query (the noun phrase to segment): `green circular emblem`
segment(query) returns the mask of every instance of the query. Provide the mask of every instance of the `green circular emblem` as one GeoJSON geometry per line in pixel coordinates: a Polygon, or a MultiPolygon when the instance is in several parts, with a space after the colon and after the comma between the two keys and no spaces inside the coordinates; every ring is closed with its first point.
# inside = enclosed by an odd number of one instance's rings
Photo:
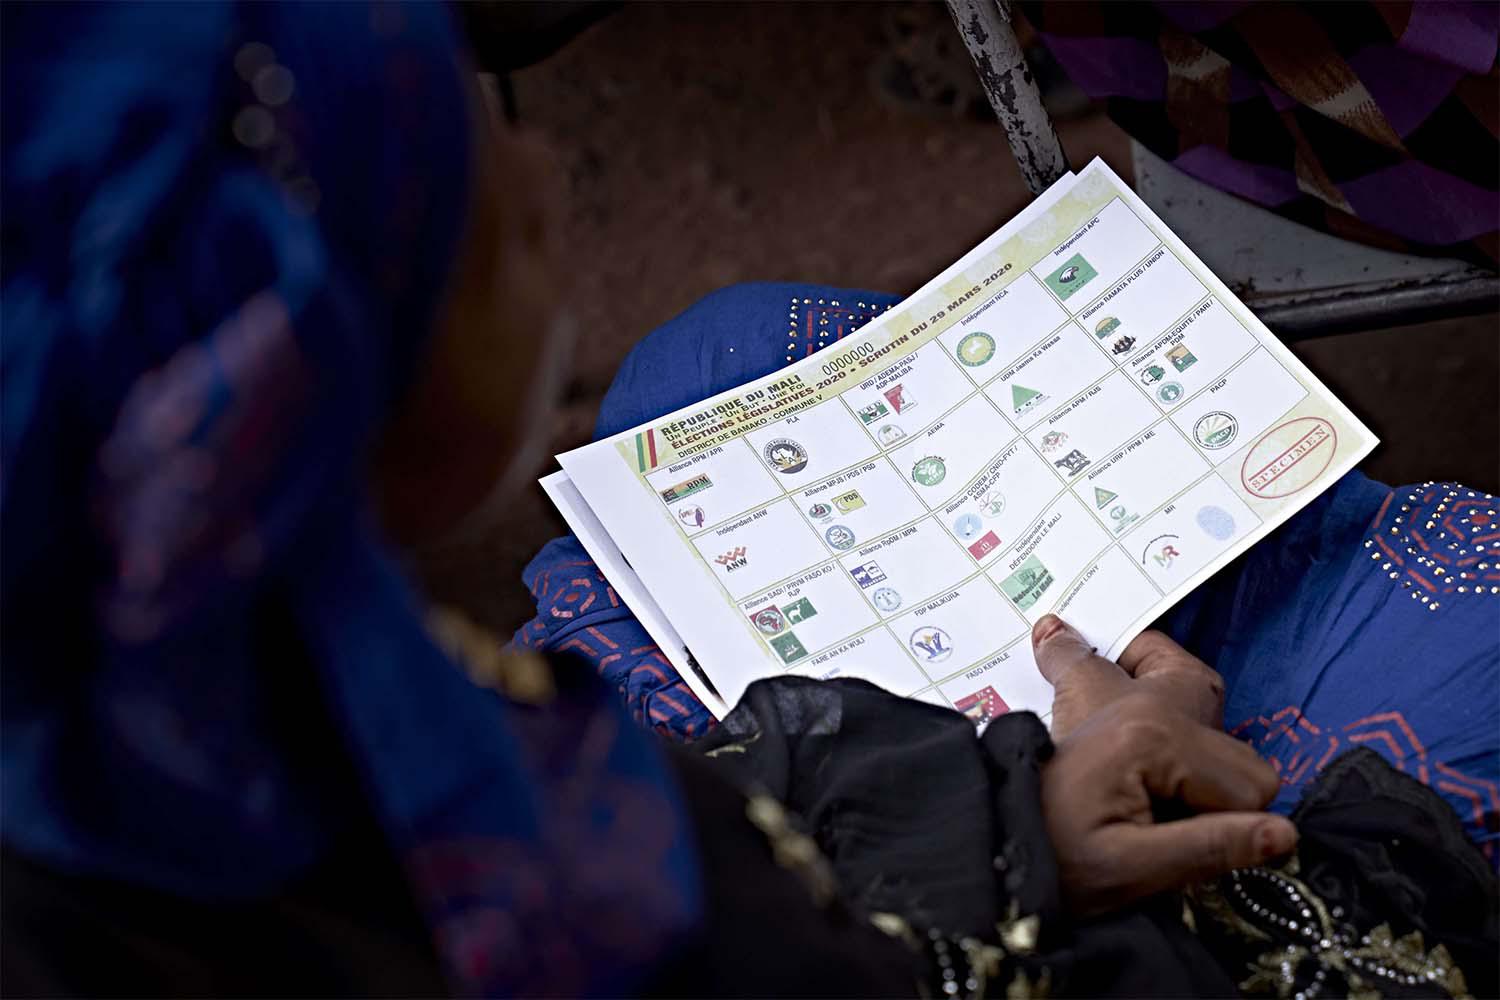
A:
{"type": "Polygon", "coordinates": [[[1182,397],[1184,393],[1184,389],[1179,383],[1173,382],[1167,382],[1157,389],[1157,397],[1162,403],[1169,404],[1174,402],[1182,397]]]}
{"type": "Polygon", "coordinates": [[[913,467],[911,474],[912,479],[920,485],[927,487],[935,486],[942,482],[946,475],[946,467],[942,458],[935,456],[928,456],[917,461],[913,467]]]}
{"type": "Polygon", "coordinates": [[[959,342],[956,353],[961,363],[970,367],[978,367],[988,362],[994,356],[996,348],[994,339],[986,333],[975,332],[967,335],[959,342]]]}
{"type": "Polygon", "coordinates": [[[1200,418],[1195,425],[1194,434],[1198,443],[1207,449],[1217,450],[1225,447],[1233,441],[1237,434],[1238,425],[1235,417],[1225,411],[1213,411],[1200,418]]]}

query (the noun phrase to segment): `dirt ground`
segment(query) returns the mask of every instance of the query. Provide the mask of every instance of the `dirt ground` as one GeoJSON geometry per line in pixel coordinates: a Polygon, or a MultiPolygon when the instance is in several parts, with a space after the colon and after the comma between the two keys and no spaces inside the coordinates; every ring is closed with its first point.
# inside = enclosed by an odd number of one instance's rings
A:
{"type": "MultiPolygon", "coordinates": [[[[564,235],[578,269],[571,302],[583,336],[574,375],[554,425],[553,453],[586,442],[602,395],[625,352],[650,330],[718,287],[747,280],[800,280],[902,293],[912,290],[1005,221],[1029,200],[1000,128],[994,121],[902,101],[878,82],[886,77],[899,26],[932,14],[903,4],[627,4],[547,60],[512,77],[520,120],[548,137],[566,170],[570,200],[564,235]]],[[[1494,492],[1500,483],[1500,338],[1495,315],[1324,338],[1293,348],[1385,441],[1364,469],[1387,482],[1451,477],[1494,492]]],[[[538,491],[482,543],[425,560],[419,568],[434,596],[462,607],[491,628],[506,635],[534,613],[519,572],[545,540],[565,530],[538,491]]],[[[1128,178],[1128,140],[1100,113],[1087,111],[1058,124],[1063,143],[1076,167],[1099,155],[1128,178]]],[[[968,65],[954,34],[948,47],[954,79],[967,80],[968,65]]]]}

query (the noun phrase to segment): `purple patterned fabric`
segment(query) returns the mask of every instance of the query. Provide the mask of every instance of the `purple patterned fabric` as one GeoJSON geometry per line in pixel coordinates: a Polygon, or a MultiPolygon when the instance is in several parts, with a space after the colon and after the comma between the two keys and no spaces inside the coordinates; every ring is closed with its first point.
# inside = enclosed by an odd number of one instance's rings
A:
{"type": "Polygon", "coordinates": [[[1368,3],[1052,2],[1033,0],[1021,8],[1064,69],[1089,95],[1104,100],[1113,119],[1152,151],[1197,178],[1306,224],[1348,238],[1394,249],[1461,256],[1493,266],[1500,248],[1500,192],[1495,165],[1500,156],[1500,78],[1496,62],[1500,36],[1500,3],[1368,3]]]}

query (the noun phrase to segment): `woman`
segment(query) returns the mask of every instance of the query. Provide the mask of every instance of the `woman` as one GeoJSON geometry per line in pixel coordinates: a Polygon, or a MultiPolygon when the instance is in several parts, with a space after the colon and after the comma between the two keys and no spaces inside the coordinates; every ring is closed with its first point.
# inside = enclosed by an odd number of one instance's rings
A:
{"type": "Polygon", "coordinates": [[[9,993],[613,994],[1226,993],[1278,935],[1302,950],[1285,983],[1462,993],[1495,942],[1494,882],[1439,799],[1367,754],[1330,766],[1292,822],[1261,811],[1277,785],[1270,766],[1218,729],[1217,675],[1161,635],[1147,635],[1111,665],[1055,618],[1038,625],[1036,658],[1058,689],[1054,742],[1032,715],[1004,716],[978,738],[963,716],[854,682],[761,684],[694,754],[668,754],[636,727],[586,662],[562,652],[515,655],[498,668],[498,692],[475,688],[425,630],[423,608],[385,539],[451,528],[519,465],[543,355],[547,250],[514,192],[529,186],[523,158],[475,123],[445,11],[426,7],[179,7],[4,8],[4,420],[0,474],[5,629],[2,941],[9,993]],[[1316,890],[1321,939],[1288,924],[1316,890]],[[1233,871],[1184,910],[1174,890],[1233,871]],[[1372,857],[1347,847],[1372,837],[1400,840],[1372,857]],[[1296,869],[1251,868],[1297,847],[1296,869]],[[1439,897],[1385,890],[1444,886],[1439,897]]]}

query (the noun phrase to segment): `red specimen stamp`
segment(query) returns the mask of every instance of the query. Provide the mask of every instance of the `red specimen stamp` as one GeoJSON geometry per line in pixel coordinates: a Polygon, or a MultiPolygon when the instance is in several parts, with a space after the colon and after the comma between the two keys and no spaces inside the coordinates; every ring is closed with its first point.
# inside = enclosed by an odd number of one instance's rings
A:
{"type": "Polygon", "coordinates": [[[1337,432],[1327,420],[1316,417],[1299,417],[1281,424],[1262,435],[1249,450],[1242,465],[1241,482],[1252,495],[1267,499],[1286,497],[1313,483],[1329,466],[1337,449],[1337,432]]]}

